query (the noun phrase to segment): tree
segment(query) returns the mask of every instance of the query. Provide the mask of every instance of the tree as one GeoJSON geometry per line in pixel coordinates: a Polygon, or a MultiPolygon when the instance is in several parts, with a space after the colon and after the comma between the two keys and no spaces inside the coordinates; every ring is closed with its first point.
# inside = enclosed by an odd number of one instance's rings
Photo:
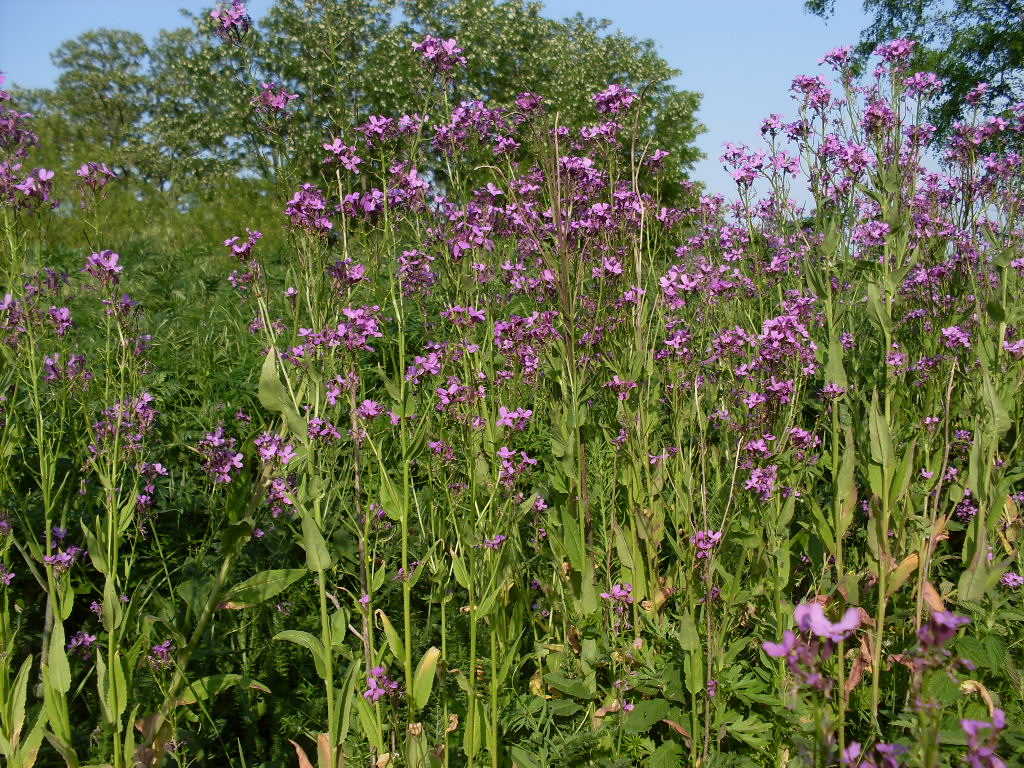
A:
{"type": "MultiPolygon", "coordinates": [[[[920,43],[914,62],[915,69],[933,71],[946,82],[945,95],[932,111],[931,119],[941,133],[948,133],[955,121],[962,119],[971,107],[967,100],[968,93],[979,83],[987,83],[989,87],[980,97],[979,106],[991,112],[999,112],[1024,99],[1024,0],[863,0],[864,11],[874,20],[863,32],[857,51],[863,61],[878,43],[901,36],[912,38],[920,43]]],[[[805,9],[827,20],[834,11],[836,0],[805,0],[805,9]]]]}
{"type": "Polygon", "coordinates": [[[133,155],[141,146],[143,118],[147,109],[147,77],[149,48],[140,34],[120,30],[98,29],[61,44],[51,56],[53,63],[62,70],[52,94],[47,100],[51,111],[63,119],[66,135],[61,145],[74,148],[75,162],[87,159],[86,155],[100,153],[110,165],[119,167],[122,173],[131,173],[134,166],[133,155]]]}
{"type": "Polygon", "coordinates": [[[322,167],[324,141],[346,132],[370,116],[422,112],[439,119],[439,104],[426,102],[429,76],[412,46],[427,34],[457,38],[468,54],[468,67],[455,73],[454,91],[458,99],[484,98],[493,106],[513,107],[517,93],[534,90],[566,126],[577,127],[599,121],[591,96],[613,82],[643,92],[641,140],[652,149],[671,149],[664,178],[683,177],[700,155],[693,142],[702,128],[695,117],[700,95],[677,88],[669,79],[677,76],[649,42],[607,32],[610,22],[577,16],[557,22],[542,15],[542,3],[525,0],[278,0],[238,46],[219,39],[209,12],[190,16],[190,26],[161,33],[149,47],[138,34],[113,30],[90,31],[58,47],[53,59],[62,72],[55,89],[31,94],[60,135],[49,137],[76,162],[99,159],[137,176],[142,194],[173,194],[178,207],[191,207],[203,193],[229,179],[244,179],[258,188],[315,179],[322,167]],[[252,118],[262,82],[298,96],[287,104],[288,117],[258,128],[252,118]]]}
{"type": "Polygon", "coordinates": [[[564,123],[576,127],[597,120],[591,96],[612,83],[646,91],[643,115],[652,129],[647,137],[659,148],[673,151],[667,160],[667,178],[684,176],[701,155],[692,142],[704,129],[695,118],[701,96],[695,92],[679,90],[668,81],[679,75],[657,54],[653,41],[633,39],[621,33],[607,34],[611,21],[585,17],[581,14],[560,21],[542,17],[543,3],[526,0],[510,0],[501,3],[484,0],[404,0],[401,6],[410,27],[410,39],[429,33],[439,37],[456,37],[467,52],[468,62],[462,84],[471,96],[502,105],[510,105],[520,91],[532,91],[542,95],[551,110],[558,110],[564,123]]]}

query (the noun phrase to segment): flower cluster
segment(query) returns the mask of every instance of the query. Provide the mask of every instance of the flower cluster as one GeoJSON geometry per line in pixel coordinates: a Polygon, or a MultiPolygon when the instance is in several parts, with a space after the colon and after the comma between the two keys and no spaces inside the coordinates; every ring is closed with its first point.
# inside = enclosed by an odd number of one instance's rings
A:
{"type": "Polygon", "coordinates": [[[171,654],[177,649],[169,638],[161,643],[152,646],[151,650],[146,659],[153,670],[162,670],[170,668],[174,665],[174,660],[171,654]]]}
{"type": "Polygon", "coordinates": [[[466,57],[462,55],[463,49],[458,46],[455,38],[444,40],[428,35],[422,41],[413,44],[413,49],[421,54],[423,63],[428,66],[436,73],[448,73],[457,66],[464,66],[468,63],[466,57]]]}
{"type": "Polygon", "coordinates": [[[830,658],[839,642],[850,636],[860,625],[860,616],[855,608],[848,609],[841,620],[834,623],[827,618],[820,602],[799,605],[793,614],[800,634],[787,630],[781,643],[765,642],[761,645],[769,656],[785,659],[792,674],[808,687],[825,692],[832,686],[832,680],[824,675],[820,669],[821,662],[830,658]]]}
{"type": "Polygon", "coordinates": [[[102,287],[109,288],[120,283],[120,274],[123,270],[123,266],[118,263],[120,256],[111,250],[104,250],[98,253],[94,252],[87,259],[86,265],[81,271],[87,273],[97,280],[102,287]]]}
{"type": "Polygon", "coordinates": [[[713,551],[716,546],[721,540],[723,535],[723,531],[704,530],[700,530],[690,537],[690,543],[694,548],[697,559],[705,559],[710,558],[713,551]]]}
{"type": "Polygon", "coordinates": [[[636,93],[629,88],[615,84],[611,84],[603,91],[593,95],[592,99],[600,113],[617,115],[627,111],[637,98],[636,93]]]}
{"type": "Polygon", "coordinates": [[[333,228],[333,224],[328,215],[328,204],[323,191],[309,183],[304,183],[287,204],[284,211],[289,218],[291,227],[303,230],[312,234],[327,235],[333,228]]]}
{"type": "Polygon", "coordinates": [[[232,0],[230,6],[221,5],[210,12],[210,16],[217,24],[215,32],[222,40],[230,42],[238,42],[243,35],[251,28],[252,20],[242,0],[232,0]]]}
{"type": "Polygon", "coordinates": [[[299,94],[292,94],[274,82],[261,82],[259,94],[252,99],[257,114],[266,119],[275,119],[291,117],[291,112],[287,109],[290,102],[299,98],[299,94]]]}
{"type": "Polygon", "coordinates": [[[354,174],[359,174],[358,166],[364,161],[356,154],[357,148],[345,144],[338,138],[334,138],[331,143],[324,143],[322,146],[329,154],[325,161],[326,163],[339,165],[354,174]]]}
{"type": "Polygon", "coordinates": [[[207,433],[204,439],[198,444],[198,450],[204,457],[204,469],[213,478],[215,483],[226,484],[232,482],[232,472],[243,467],[243,454],[235,451],[236,439],[229,437],[225,437],[223,427],[219,426],[213,432],[207,433]]]}
{"type": "Polygon", "coordinates": [[[635,602],[632,595],[633,587],[631,583],[615,583],[609,592],[604,592],[600,594],[602,598],[610,602],[612,611],[616,617],[614,631],[618,632],[623,629],[629,629],[631,625],[628,620],[628,615],[630,611],[630,606],[635,602]]]}
{"type": "Polygon", "coordinates": [[[109,450],[116,447],[122,457],[129,457],[139,453],[142,448],[144,438],[153,428],[158,414],[151,394],[144,392],[138,396],[119,401],[101,412],[101,419],[92,425],[93,442],[88,446],[94,460],[107,454],[109,450]]]}
{"type": "Polygon", "coordinates": [[[80,178],[76,185],[81,195],[80,207],[84,210],[89,206],[90,202],[94,204],[107,196],[106,188],[109,182],[118,177],[105,163],[87,162],[80,167],[75,174],[80,178]]]}
{"type": "Polygon", "coordinates": [[[397,681],[388,677],[386,667],[382,666],[375,666],[370,671],[367,682],[368,688],[363,694],[363,697],[372,703],[376,703],[386,696],[394,696],[398,694],[400,689],[397,681]]]}

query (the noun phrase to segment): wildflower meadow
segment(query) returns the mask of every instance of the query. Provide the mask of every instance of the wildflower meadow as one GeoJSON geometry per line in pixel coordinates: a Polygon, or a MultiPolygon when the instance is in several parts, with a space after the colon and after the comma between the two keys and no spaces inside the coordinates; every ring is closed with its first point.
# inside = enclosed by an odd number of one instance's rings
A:
{"type": "Polygon", "coordinates": [[[1024,446],[1021,433],[1024,368],[1024,166],[1024,103],[992,115],[980,109],[942,136],[923,117],[944,83],[908,66],[914,40],[881,44],[864,70],[840,47],[799,75],[761,126],[762,146],[726,145],[722,158],[737,186],[728,200],[668,171],[674,147],[654,144],[649,84],[614,82],[588,96],[589,124],[569,126],[539,91],[497,104],[460,93],[459,74],[479,52],[432,34],[406,42],[417,61],[415,100],[394,113],[323,125],[312,155],[288,167],[291,116],[308,96],[244,62],[258,26],[236,0],[210,12],[206,31],[243,64],[219,82],[246,102],[251,123],[280,172],[264,207],[231,212],[230,227],[187,248],[132,241],[110,223],[133,205],[122,170],[101,154],[79,167],[40,168],[36,119],[0,90],[0,681],[0,754],[10,768],[37,766],[618,767],[1002,768],[1024,765],[1024,446]]]}

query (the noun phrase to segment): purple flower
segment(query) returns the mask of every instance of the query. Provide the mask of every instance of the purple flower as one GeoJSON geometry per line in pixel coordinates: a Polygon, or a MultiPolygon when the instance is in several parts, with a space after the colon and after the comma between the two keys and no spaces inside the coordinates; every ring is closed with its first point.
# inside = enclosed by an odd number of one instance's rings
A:
{"type": "Polygon", "coordinates": [[[814,602],[809,604],[802,604],[796,608],[794,617],[798,625],[803,631],[812,633],[822,638],[826,638],[835,643],[847,638],[860,624],[859,612],[854,608],[849,608],[840,621],[833,624],[828,620],[820,603],[814,602]]]}
{"type": "Polygon", "coordinates": [[[204,439],[199,443],[198,450],[205,458],[204,467],[208,474],[213,478],[215,483],[226,484],[231,482],[234,470],[242,468],[243,464],[243,455],[233,450],[236,443],[235,438],[225,437],[223,427],[219,425],[213,432],[207,433],[204,439]]]}
{"type": "Polygon", "coordinates": [[[363,694],[364,698],[373,703],[377,703],[382,697],[396,695],[399,690],[398,682],[387,677],[387,671],[386,667],[380,666],[373,667],[368,676],[368,688],[363,694]]]}
{"type": "Polygon", "coordinates": [[[628,110],[637,97],[636,93],[628,88],[616,84],[612,84],[602,92],[593,95],[592,98],[599,112],[603,114],[619,114],[628,110]]]}
{"type": "Polygon", "coordinates": [[[757,467],[751,470],[750,478],[745,482],[745,489],[756,492],[762,501],[769,501],[774,493],[777,476],[778,467],[774,465],[763,468],[757,467]]]}
{"type": "Polygon", "coordinates": [[[961,727],[967,736],[968,746],[968,751],[964,758],[972,768],[1005,768],[1008,764],[995,754],[998,743],[999,734],[1006,726],[1006,719],[1004,711],[997,708],[992,711],[992,722],[966,719],[961,719],[961,727]]]}
{"type": "Polygon", "coordinates": [[[266,464],[272,461],[281,465],[286,465],[296,456],[293,445],[285,443],[281,436],[265,431],[253,440],[261,460],[266,464]]]}
{"type": "Polygon", "coordinates": [[[284,212],[289,218],[291,227],[304,230],[312,234],[327,235],[333,228],[333,224],[327,214],[328,205],[322,190],[306,182],[294,195],[285,207],[284,212]]]}
{"type": "Polygon", "coordinates": [[[236,42],[251,28],[252,21],[245,6],[241,0],[232,0],[231,5],[227,7],[221,6],[210,12],[210,16],[217,24],[215,31],[218,36],[225,41],[236,42]]]}
{"type": "Polygon", "coordinates": [[[627,604],[631,604],[633,601],[631,594],[633,587],[631,583],[616,583],[609,592],[601,593],[601,597],[605,599],[610,600],[616,603],[627,604]]]}
{"type": "Polygon", "coordinates": [[[498,426],[505,426],[521,432],[528,424],[534,412],[529,409],[518,408],[513,411],[509,411],[505,406],[499,406],[499,417],[495,424],[498,426]]]}
{"type": "Polygon", "coordinates": [[[491,538],[485,538],[483,542],[483,546],[494,551],[498,551],[507,539],[505,535],[499,534],[491,538]]]}
{"type": "Polygon", "coordinates": [[[232,252],[239,260],[244,262],[249,260],[256,242],[263,237],[263,233],[258,230],[253,230],[246,228],[247,240],[241,241],[239,236],[232,237],[224,241],[224,246],[230,248],[232,252]]]}
{"type": "Polygon", "coordinates": [[[366,420],[374,419],[382,415],[385,411],[384,407],[375,401],[365,399],[357,408],[357,413],[361,419],[366,420]]]}
{"type": "Polygon", "coordinates": [[[705,559],[710,557],[713,549],[719,542],[723,535],[722,531],[704,530],[700,530],[690,537],[690,544],[695,547],[697,559],[705,559]]]}
{"type": "Polygon", "coordinates": [[[348,171],[355,174],[359,174],[358,165],[362,163],[362,159],[356,155],[356,148],[344,144],[339,138],[335,138],[332,142],[323,144],[322,147],[330,153],[325,162],[329,164],[333,163],[342,166],[348,171]]]}
{"type": "Polygon", "coordinates": [[[440,316],[449,320],[455,325],[461,327],[466,327],[475,324],[480,324],[486,322],[486,315],[484,311],[471,306],[467,307],[463,307],[459,305],[455,305],[441,312],[440,316]]]}
{"type": "Polygon", "coordinates": [[[818,60],[818,64],[829,64],[835,71],[840,72],[844,69],[850,60],[852,47],[848,44],[834,49],[818,60]]]}
{"type": "Polygon", "coordinates": [[[90,650],[97,640],[97,636],[89,634],[83,631],[79,631],[71,638],[66,647],[67,652],[79,655],[82,659],[87,660],[91,658],[91,654],[90,650]]]}
{"type": "Polygon", "coordinates": [[[165,669],[173,665],[174,661],[170,654],[177,649],[169,639],[161,643],[153,646],[147,660],[154,670],[160,670],[165,669]]]}
{"type": "Polygon", "coordinates": [[[857,610],[850,608],[839,622],[833,623],[828,620],[820,603],[814,602],[798,606],[793,614],[800,634],[789,630],[785,631],[781,643],[763,642],[762,647],[767,655],[776,658],[784,658],[791,673],[809,687],[821,691],[828,691],[833,681],[821,672],[819,664],[831,656],[839,642],[847,637],[860,623],[857,610]]]}
{"type": "Polygon", "coordinates": [[[942,329],[941,333],[946,347],[950,349],[954,349],[958,347],[969,349],[971,344],[969,335],[958,326],[953,326],[942,329]]]}
{"type": "Polygon", "coordinates": [[[1008,588],[1015,589],[1024,586],[1024,577],[1014,572],[1008,572],[1001,578],[1001,583],[1008,588]]]}
{"type": "Polygon", "coordinates": [[[782,658],[788,656],[794,647],[797,639],[795,634],[787,629],[784,633],[782,642],[778,643],[767,641],[762,643],[762,647],[769,656],[776,658],[782,658]]]}
{"type": "Polygon", "coordinates": [[[67,548],[59,550],[54,554],[45,556],[43,559],[45,564],[51,566],[57,574],[64,573],[76,562],[80,555],[84,554],[84,549],[73,545],[67,548]]]}
{"type": "Polygon", "coordinates": [[[105,188],[109,181],[116,178],[116,174],[104,163],[89,162],[82,165],[76,173],[80,180],[77,184],[81,197],[81,208],[86,209],[90,201],[95,202],[105,197],[107,193],[105,188]]]}
{"type": "Polygon", "coordinates": [[[873,55],[877,56],[887,63],[896,67],[902,67],[906,65],[912,52],[916,45],[915,41],[900,38],[880,45],[873,51],[873,55]]]}
{"type": "Polygon", "coordinates": [[[434,69],[438,73],[445,73],[451,71],[457,66],[464,66],[468,63],[466,57],[461,55],[464,49],[458,47],[456,38],[444,40],[428,35],[420,42],[413,44],[413,49],[421,53],[423,62],[434,69]]]}
{"type": "Polygon", "coordinates": [[[118,264],[119,255],[111,250],[105,250],[98,253],[94,252],[88,257],[86,267],[81,270],[91,275],[99,281],[102,286],[108,287],[119,283],[119,275],[124,266],[118,264]]]}
{"type": "Polygon", "coordinates": [[[616,373],[611,380],[604,383],[602,386],[613,390],[617,395],[618,400],[625,401],[628,399],[630,392],[638,387],[638,382],[621,379],[616,373]]]}
{"type": "Polygon", "coordinates": [[[948,611],[932,612],[932,619],[924,624],[918,631],[918,640],[923,651],[931,651],[940,650],[948,641],[954,637],[959,627],[970,623],[971,619],[967,617],[957,616],[948,611]]]}

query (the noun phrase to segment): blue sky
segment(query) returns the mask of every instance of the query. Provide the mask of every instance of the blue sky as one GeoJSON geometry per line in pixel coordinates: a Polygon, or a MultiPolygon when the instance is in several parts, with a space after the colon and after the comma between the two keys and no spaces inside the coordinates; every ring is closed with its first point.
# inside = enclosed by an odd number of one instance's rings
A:
{"type": "MultiPolygon", "coordinates": [[[[792,103],[787,92],[793,75],[817,72],[817,58],[838,45],[855,43],[866,22],[859,0],[843,0],[834,18],[827,23],[804,12],[801,0],[550,0],[544,3],[547,15],[558,18],[578,13],[612,20],[612,28],[633,36],[654,40],[662,57],[683,73],[676,85],[704,93],[699,117],[709,130],[697,140],[707,157],[697,168],[695,176],[706,183],[711,191],[731,196],[733,185],[718,161],[724,141],[757,144],[760,120],[772,112],[792,115],[792,103]]],[[[191,0],[0,0],[0,69],[8,74],[8,82],[28,87],[50,87],[57,74],[48,55],[60,42],[97,27],[130,29],[152,39],[160,30],[184,25],[180,7],[196,13],[216,3],[191,0]]],[[[271,4],[271,0],[248,0],[250,11],[257,19],[271,4]]]]}

